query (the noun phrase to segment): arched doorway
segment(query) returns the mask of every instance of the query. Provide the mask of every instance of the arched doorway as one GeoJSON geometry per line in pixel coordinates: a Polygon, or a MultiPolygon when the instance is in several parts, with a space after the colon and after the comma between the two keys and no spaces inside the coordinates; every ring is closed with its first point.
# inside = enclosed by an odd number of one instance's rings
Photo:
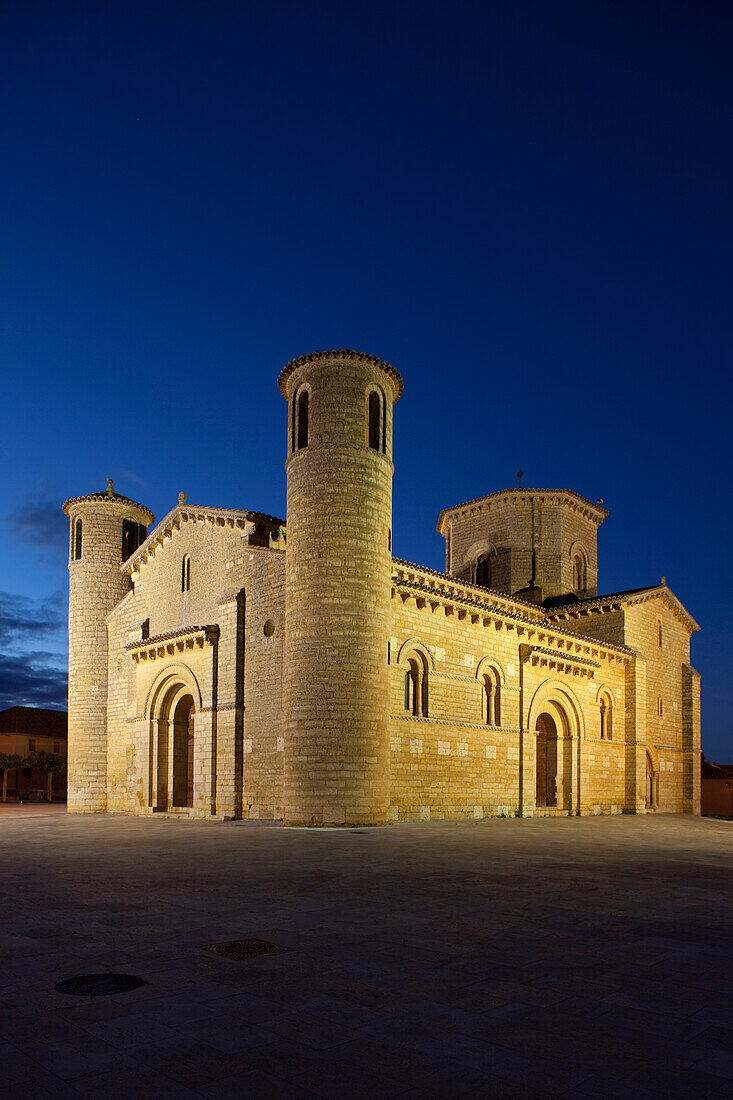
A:
{"type": "Polygon", "coordinates": [[[536,797],[535,801],[537,807],[553,807],[557,805],[558,781],[558,729],[554,719],[548,712],[543,712],[538,716],[536,724],[537,743],[536,748],[536,797]]]}
{"type": "Polygon", "coordinates": [[[150,789],[152,807],[158,811],[193,808],[194,802],[195,711],[196,707],[192,690],[180,681],[173,684],[164,684],[152,706],[150,751],[151,763],[150,789]]]}
{"type": "Polygon", "coordinates": [[[172,733],[172,806],[176,808],[193,807],[194,722],[194,707],[192,695],[186,694],[179,698],[176,702],[171,721],[172,733]]]}

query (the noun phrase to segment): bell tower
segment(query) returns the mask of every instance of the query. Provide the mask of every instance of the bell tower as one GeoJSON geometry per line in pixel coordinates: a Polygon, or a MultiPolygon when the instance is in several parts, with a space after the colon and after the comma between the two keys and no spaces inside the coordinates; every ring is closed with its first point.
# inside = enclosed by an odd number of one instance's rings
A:
{"type": "Polygon", "coordinates": [[[285,750],[284,773],[284,822],[302,825],[383,824],[387,819],[389,799],[389,682],[388,649],[391,615],[392,412],[402,392],[402,378],[393,367],[370,355],[346,350],[313,353],[291,361],[279,375],[279,389],[288,403],[287,527],[284,665],[285,750]]]}
{"type": "Polygon", "coordinates": [[[68,698],[68,811],[72,813],[104,812],[106,808],[107,729],[106,724],[108,659],[106,617],[131,588],[130,578],[121,572],[120,566],[146,538],[148,526],[156,518],[148,508],[114,492],[112,481],[108,478],[108,490],[67,500],[62,507],[70,522],[69,565],[69,675],[68,698]]]}

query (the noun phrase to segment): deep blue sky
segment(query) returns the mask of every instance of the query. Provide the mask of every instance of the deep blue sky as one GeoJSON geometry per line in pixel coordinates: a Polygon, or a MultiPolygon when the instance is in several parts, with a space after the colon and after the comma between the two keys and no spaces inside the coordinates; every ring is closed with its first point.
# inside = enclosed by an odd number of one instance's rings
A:
{"type": "Polygon", "coordinates": [[[693,640],[693,662],[703,675],[703,747],[712,758],[733,759],[731,721],[730,481],[732,10],[729,3],[398,2],[46,2],[5,0],[0,31],[1,240],[3,515],[0,702],[58,703],[66,581],[66,532],[60,500],[105,487],[105,477],[162,516],[185,488],[191,502],[284,512],[285,405],[274,384],[283,362],[310,349],[347,346],[378,354],[402,370],[406,392],[396,411],[394,545],[396,554],[441,569],[445,560],[435,524],[440,508],[511,485],[521,465],[527,486],[570,487],[612,510],[599,536],[601,591],[667,582],[704,628],[693,640]]]}

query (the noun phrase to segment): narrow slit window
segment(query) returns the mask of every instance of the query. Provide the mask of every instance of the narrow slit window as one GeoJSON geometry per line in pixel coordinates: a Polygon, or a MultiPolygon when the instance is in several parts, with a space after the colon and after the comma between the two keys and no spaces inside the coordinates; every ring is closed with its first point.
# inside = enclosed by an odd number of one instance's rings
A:
{"type": "Polygon", "coordinates": [[[308,390],[304,389],[298,394],[297,405],[297,432],[296,441],[298,450],[307,447],[309,440],[309,394],[308,390]]]}
{"type": "Polygon", "coordinates": [[[187,592],[190,590],[191,570],[191,564],[190,555],[185,555],[182,560],[181,573],[181,592],[187,592]]]}
{"type": "Polygon", "coordinates": [[[368,425],[369,429],[369,449],[380,450],[381,405],[380,396],[375,390],[369,393],[368,425]]]}
{"type": "Polygon", "coordinates": [[[74,531],[73,560],[80,560],[82,556],[82,520],[80,516],[75,520],[74,531]]]}
{"type": "Polygon", "coordinates": [[[662,648],[663,644],[663,633],[662,624],[660,620],[658,623],[658,647],[662,648]]]}

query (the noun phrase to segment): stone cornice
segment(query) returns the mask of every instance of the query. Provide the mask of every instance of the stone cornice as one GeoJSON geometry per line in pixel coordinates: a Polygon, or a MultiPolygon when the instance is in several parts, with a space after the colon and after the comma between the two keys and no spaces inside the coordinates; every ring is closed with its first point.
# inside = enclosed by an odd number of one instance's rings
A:
{"type": "Polygon", "coordinates": [[[521,645],[520,650],[520,657],[523,662],[529,661],[534,666],[544,666],[576,675],[586,676],[593,678],[595,669],[601,668],[601,662],[573,653],[563,653],[546,647],[529,645],[521,645]]]}
{"type": "Polygon", "coordinates": [[[201,650],[216,643],[219,636],[219,625],[213,624],[205,626],[194,626],[156,636],[127,644],[124,648],[132,657],[135,662],[165,658],[196,649],[201,650]]]}
{"type": "Polygon", "coordinates": [[[120,506],[125,509],[134,508],[148,518],[147,525],[155,521],[155,515],[149,508],[133,500],[115,492],[104,491],[97,493],[89,494],[68,499],[63,505],[63,511],[68,516],[72,507],[76,505],[88,503],[101,503],[120,506]]]}
{"type": "Polygon", "coordinates": [[[259,523],[274,530],[286,526],[282,520],[264,513],[250,510],[222,509],[184,504],[179,504],[166,515],[137,550],[120,568],[123,573],[131,574],[135,572],[152,557],[160,546],[186,523],[207,523],[220,528],[238,529],[244,534],[259,523]]]}
{"type": "Polygon", "coordinates": [[[535,614],[533,618],[544,615],[544,610],[535,604],[520,598],[505,595],[471,582],[464,581],[442,572],[401,559],[393,558],[393,567],[395,571],[395,577],[405,577],[409,580],[413,576],[420,574],[428,578],[437,578],[430,586],[449,595],[457,594],[459,598],[464,597],[475,598],[479,596],[486,602],[491,601],[496,606],[512,611],[519,609],[519,614],[524,609],[531,609],[535,614]]]}
{"type": "Polygon", "coordinates": [[[415,598],[419,606],[429,606],[433,612],[440,606],[450,608],[460,616],[476,622],[482,621],[483,625],[516,630],[518,638],[525,634],[547,642],[547,647],[559,660],[571,652],[582,657],[627,663],[634,655],[628,647],[606,642],[572,631],[568,631],[546,620],[543,611],[528,604],[521,609],[510,607],[519,601],[495,595],[486,589],[445,578],[446,583],[438,585],[431,583],[432,577],[444,575],[394,560],[395,572],[392,578],[393,593],[398,594],[404,599],[415,598]],[[530,607],[540,613],[533,615],[525,614],[530,607]],[[551,648],[553,641],[557,646],[556,650],[551,648]]]}
{"type": "Polygon", "coordinates": [[[487,733],[520,734],[521,730],[517,728],[494,726],[489,725],[483,722],[476,722],[457,720],[446,717],[428,717],[409,714],[392,714],[390,719],[420,724],[438,726],[446,726],[482,730],[487,733]]]}
{"type": "Polygon", "coordinates": [[[555,607],[546,611],[548,621],[558,621],[564,619],[577,619],[585,615],[597,614],[621,609],[627,606],[636,605],[660,598],[691,634],[701,629],[699,625],[669,588],[664,584],[653,587],[606,595],[555,607]]]}
{"type": "Polygon", "coordinates": [[[490,510],[495,504],[537,501],[541,503],[564,505],[581,512],[589,519],[599,526],[608,515],[608,511],[598,503],[593,503],[571,490],[542,488],[518,488],[500,490],[443,510],[438,517],[437,532],[445,536],[447,522],[457,517],[476,514],[490,510]]]}
{"type": "Polygon", "coordinates": [[[403,381],[399,372],[390,364],[370,354],[348,349],[328,350],[311,352],[294,359],[287,363],[278,376],[278,387],[283,397],[287,397],[287,379],[291,373],[300,367],[309,363],[332,359],[337,361],[347,359],[358,360],[381,369],[392,378],[395,388],[395,404],[403,393],[403,381]]]}

